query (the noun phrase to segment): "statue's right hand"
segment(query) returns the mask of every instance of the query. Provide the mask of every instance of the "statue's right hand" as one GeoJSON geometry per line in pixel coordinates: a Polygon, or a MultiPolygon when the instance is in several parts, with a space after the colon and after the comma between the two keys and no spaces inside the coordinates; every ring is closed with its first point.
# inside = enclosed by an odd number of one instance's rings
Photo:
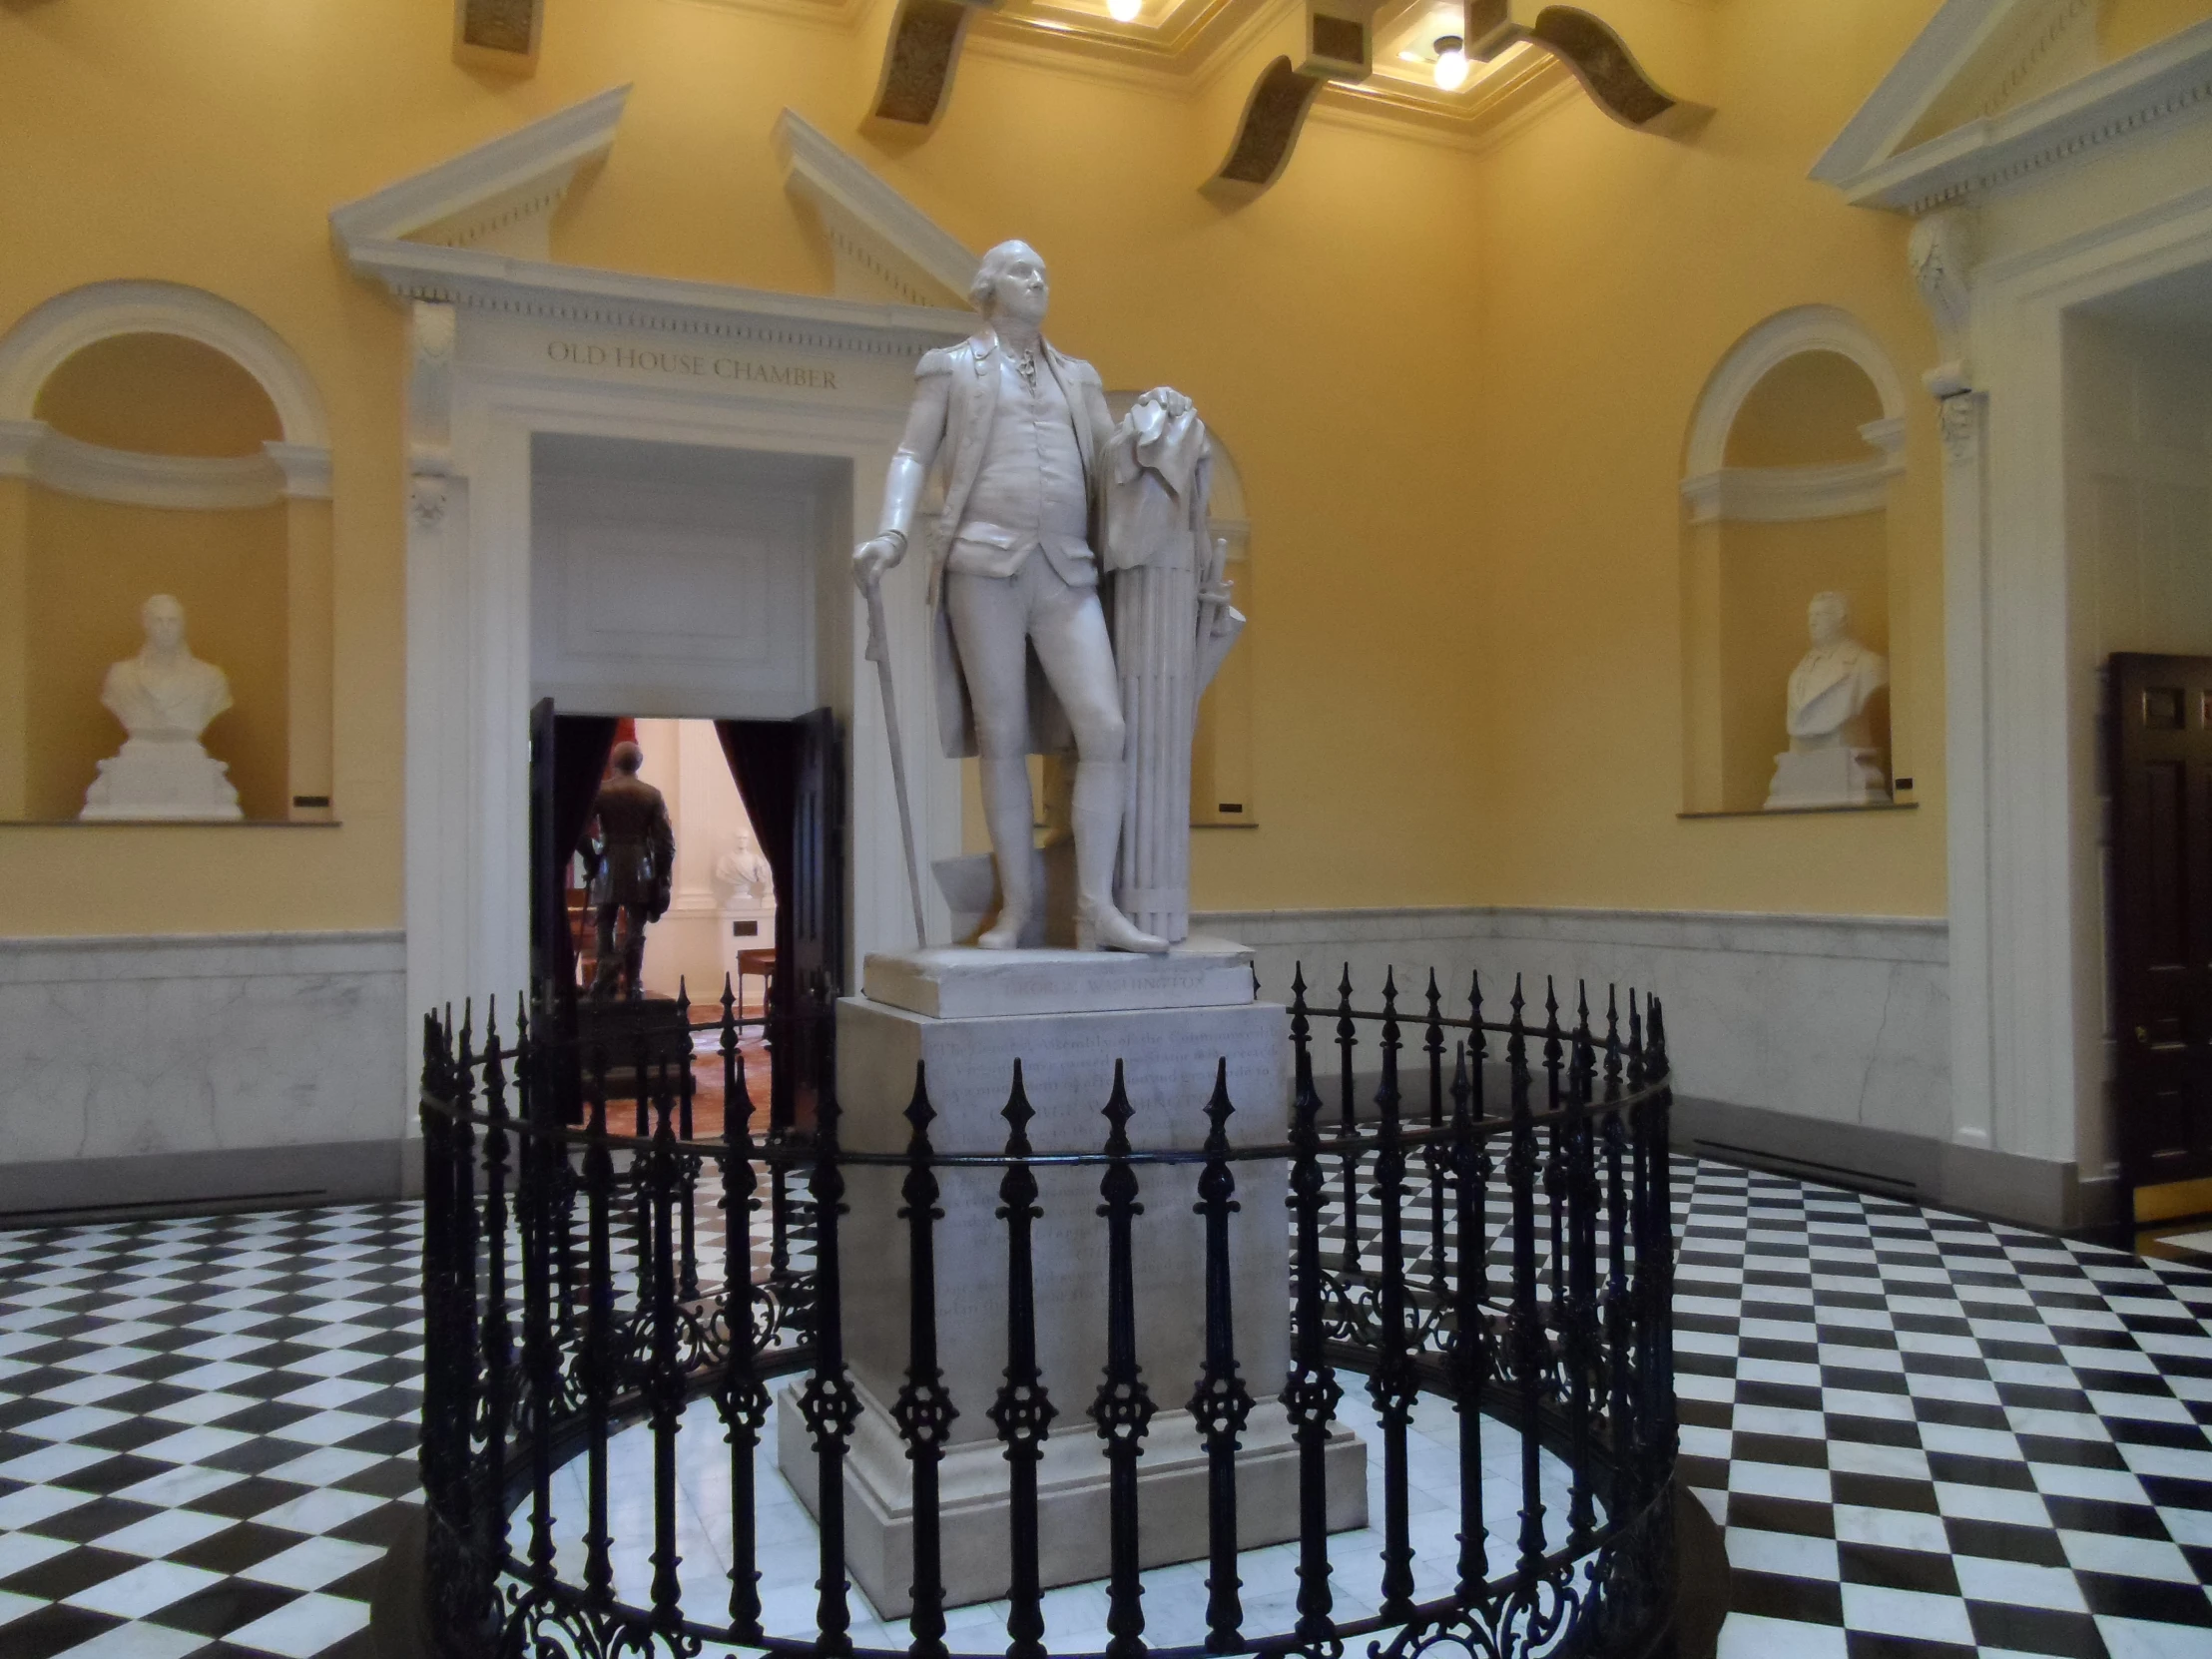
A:
{"type": "Polygon", "coordinates": [[[853,573],[856,584],[864,590],[874,585],[884,571],[898,564],[905,551],[904,538],[891,534],[879,534],[859,544],[853,556],[853,573]]]}

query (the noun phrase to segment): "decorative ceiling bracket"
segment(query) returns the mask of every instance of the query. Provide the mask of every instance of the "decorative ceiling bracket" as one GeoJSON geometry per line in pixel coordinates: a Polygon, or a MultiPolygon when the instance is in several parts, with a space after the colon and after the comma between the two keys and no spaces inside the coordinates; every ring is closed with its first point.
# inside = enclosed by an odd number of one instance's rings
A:
{"type": "MultiPolygon", "coordinates": [[[[1306,0],[1306,55],[1301,63],[1279,56],[1264,69],[1251,94],[1226,160],[1202,188],[1218,200],[1243,203],[1270,188],[1284,172],[1318,91],[1327,81],[1358,83],[1370,76],[1373,60],[1373,17],[1379,6],[1355,0],[1306,0]]],[[[1636,131],[1679,137],[1687,134],[1711,114],[1710,107],[1671,96],[1647,74],[1611,27],[1589,12],[1574,6],[1529,4],[1529,0],[1465,0],[1464,46],[1468,56],[1487,63],[1518,44],[1535,46],[1557,59],[1607,115],[1636,131]]]]}
{"type": "Polygon", "coordinates": [[[465,67],[487,69],[503,74],[526,78],[535,74],[542,32],[545,0],[454,0],[453,61],[465,67]]]}
{"type": "Polygon", "coordinates": [[[1469,57],[1487,63],[1515,44],[1528,43],[1553,55],[1572,73],[1594,103],[1615,121],[1640,132],[1679,137],[1697,128],[1712,112],[1710,107],[1680,99],[1665,92],[1642,67],[1615,30],[1592,13],[1576,6],[1532,4],[1530,0],[1466,0],[1465,48],[1469,57]]]}
{"type": "Polygon", "coordinates": [[[889,28],[880,77],[869,104],[865,125],[882,132],[921,137],[934,127],[948,105],[953,78],[967,30],[979,11],[995,8],[996,0],[898,0],[889,28]]]}
{"type": "Polygon", "coordinates": [[[1303,56],[1296,64],[1287,54],[1270,61],[1253,88],[1224,163],[1202,188],[1218,200],[1233,204],[1251,200],[1271,187],[1285,171],[1316,95],[1329,80],[1357,84],[1367,79],[1373,69],[1373,21],[1381,0],[1305,0],[1303,56]]]}

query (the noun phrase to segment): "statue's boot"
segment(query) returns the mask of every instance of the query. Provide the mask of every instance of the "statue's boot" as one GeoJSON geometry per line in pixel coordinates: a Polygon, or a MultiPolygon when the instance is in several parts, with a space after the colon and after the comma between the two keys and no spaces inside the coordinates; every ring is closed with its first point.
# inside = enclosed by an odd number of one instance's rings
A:
{"type": "Polygon", "coordinates": [[[1020,946],[1021,936],[1035,910],[1034,859],[1027,855],[1033,846],[1034,810],[1026,755],[986,756],[978,762],[985,819],[995,855],[1001,902],[997,919],[975,942],[985,949],[1011,949],[1020,946]]]}
{"type": "Polygon", "coordinates": [[[629,998],[634,1001],[643,999],[642,968],[646,942],[646,911],[641,907],[633,907],[628,910],[627,928],[623,952],[623,969],[629,998]]]}
{"type": "Polygon", "coordinates": [[[1072,805],[1077,880],[1077,935],[1079,948],[1119,950],[1138,953],[1166,953],[1168,940],[1142,931],[1119,910],[1112,900],[1112,876],[1125,809],[1126,763],[1083,760],[1076,767],[1072,805]]]}

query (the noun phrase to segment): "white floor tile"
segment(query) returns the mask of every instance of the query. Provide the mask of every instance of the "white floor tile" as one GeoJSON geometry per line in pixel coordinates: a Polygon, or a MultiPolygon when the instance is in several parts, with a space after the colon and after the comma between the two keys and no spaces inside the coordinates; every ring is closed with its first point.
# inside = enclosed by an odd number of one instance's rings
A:
{"type": "Polygon", "coordinates": [[[367,1624],[368,1605],[350,1599],[309,1593],[231,1633],[225,1640],[237,1645],[266,1650],[288,1659],[309,1659],[367,1624]]]}
{"type": "Polygon", "coordinates": [[[64,1598],[65,1603],[118,1617],[140,1619],[220,1580],[223,1575],[171,1561],[152,1560],[64,1598]]]}

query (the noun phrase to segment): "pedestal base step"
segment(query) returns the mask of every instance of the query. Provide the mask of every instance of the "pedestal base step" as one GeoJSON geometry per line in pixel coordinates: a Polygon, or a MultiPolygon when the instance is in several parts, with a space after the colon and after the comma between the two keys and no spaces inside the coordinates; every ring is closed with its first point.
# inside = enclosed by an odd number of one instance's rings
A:
{"type": "Polygon", "coordinates": [[[1254,1002],[1251,949],[1225,940],[1192,937],[1163,955],[1057,949],[987,950],[959,945],[866,957],[863,970],[864,996],[877,1003],[940,1019],[1236,1005],[1254,1002]]]}
{"type": "MultiPolygon", "coordinates": [[[[862,1410],[843,1470],[848,1573],[883,1619],[903,1618],[911,1609],[913,1510],[906,1448],[884,1406],[862,1387],[862,1410]]],[[[1000,1443],[993,1438],[954,1445],[940,1462],[940,1553],[948,1607],[995,1600],[1010,1590],[1008,1466],[1000,1443]]],[[[1052,1432],[1038,1469],[1040,1579],[1045,1588],[1103,1578],[1109,1573],[1109,1466],[1102,1443],[1086,1417],[1052,1432]]],[[[1138,1466],[1141,1561],[1146,1568],[1206,1557],[1208,1550],[1208,1458],[1190,1413],[1165,1409],[1152,1419],[1138,1466]]],[[[1299,1452],[1282,1404],[1270,1399],[1255,1406],[1238,1454],[1238,1536],[1241,1550],[1282,1542],[1299,1534],[1299,1452]]],[[[1350,1428],[1337,1427],[1327,1447],[1328,1526],[1332,1532],[1364,1527],[1368,1520],[1367,1446],[1350,1428]]],[[[780,1393],[777,1413],[779,1466],[810,1512],[819,1516],[819,1464],[792,1385],[780,1393]]]]}

